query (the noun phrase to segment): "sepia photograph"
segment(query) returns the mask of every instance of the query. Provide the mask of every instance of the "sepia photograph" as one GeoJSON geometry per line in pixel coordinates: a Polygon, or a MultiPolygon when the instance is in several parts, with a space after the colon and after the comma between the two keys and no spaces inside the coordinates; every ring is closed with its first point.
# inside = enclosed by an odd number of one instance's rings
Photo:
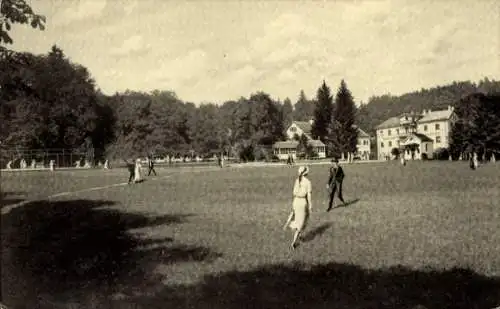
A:
{"type": "Polygon", "coordinates": [[[500,1],[491,0],[0,0],[0,309],[249,309],[500,309],[500,162],[500,68],[500,1]]]}

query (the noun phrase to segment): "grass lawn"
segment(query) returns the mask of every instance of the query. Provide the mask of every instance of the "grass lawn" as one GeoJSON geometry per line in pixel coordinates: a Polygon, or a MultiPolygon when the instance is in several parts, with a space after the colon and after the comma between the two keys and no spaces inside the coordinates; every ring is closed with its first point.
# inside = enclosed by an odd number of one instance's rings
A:
{"type": "Polygon", "coordinates": [[[394,162],[345,165],[344,196],[350,205],[326,213],[326,194],[327,166],[311,166],[310,178],[313,185],[313,212],[304,241],[294,252],[288,249],[293,234],[281,229],[291,207],[291,191],[297,168],[282,167],[208,168],[157,168],[160,177],[149,177],[141,184],[109,187],[91,191],[78,191],[124,182],[129,178],[125,169],[45,172],[3,173],[1,178],[2,208],[26,199],[37,200],[2,213],[2,282],[3,302],[15,308],[360,308],[415,308],[418,304],[429,308],[490,308],[500,305],[500,232],[499,228],[500,164],[488,164],[475,171],[469,170],[467,162],[430,162],[410,162],[405,168],[394,162]],[[69,195],[43,199],[59,192],[77,192],[69,195]]]}

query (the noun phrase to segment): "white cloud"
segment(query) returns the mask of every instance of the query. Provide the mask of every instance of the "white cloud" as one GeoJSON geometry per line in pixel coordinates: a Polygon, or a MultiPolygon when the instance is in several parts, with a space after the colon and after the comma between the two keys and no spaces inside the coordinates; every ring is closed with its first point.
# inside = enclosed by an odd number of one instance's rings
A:
{"type": "Polygon", "coordinates": [[[151,80],[164,80],[169,82],[169,85],[182,85],[183,82],[195,78],[206,78],[205,73],[209,67],[207,54],[201,49],[190,50],[186,55],[170,60],[168,60],[162,63],[160,58],[158,65],[159,68],[151,73],[151,80]]]}
{"type": "Polygon", "coordinates": [[[124,6],[123,8],[126,14],[129,15],[136,9],[138,5],[138,1],[136,0],[129,0],[124,6]]]}
{"type": "Polygon", "coordinates": [[[131,54],[131,53],[143,51],[151,48],[150,44],[144,42],[143,37],[140,35],[134,35],[124,40],[121,46],[117,47],[111,48],[109,53],[112,55],[117,56],[122,56],[131,54]]]}
{"type": "Polygon", "coordinates": [[[100,16],[105,8],[107,4],[107,0],[79,0],[76,5],[67,7],[56,14],[53,19],[53,24],[58,25],[64,25],[69,23],[75,21],[83,20],[88,18],[100,16]]]}

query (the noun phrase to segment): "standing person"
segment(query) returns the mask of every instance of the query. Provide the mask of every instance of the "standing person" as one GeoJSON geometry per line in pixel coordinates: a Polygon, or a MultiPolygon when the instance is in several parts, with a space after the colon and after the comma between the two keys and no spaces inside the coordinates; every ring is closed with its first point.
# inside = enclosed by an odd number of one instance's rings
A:
{"type": "Polygon", "coordinates": [[[403,154],[400,154],[400,159],[401,165],[406,166],[406,161],[404,156],[404,152],[403,154]]]}
{"type": "Polygon", "coordinates": [[[142,166],[140,162],[140,158],[137,158],[135,163],[134,174],[134,183],[137,183],[142,181],[142,177],[141,172],[142,166]]]}
{"type": "Polygon", "coordinates": [[[152,155],[148,156],[148,175],[149,177],[152,171],[156,177],[157,175],[157,174],[154,168],[154,161],[152,156],[150,156],[152,155]]]}
{"type": "Polygon", "coordinates": [[[343,204],[346,204],[343,198],[342,189],[343,182],[345,175],[343,170],[339,163],[338,159],[334,159],[331,161],[335,164],[330,168],[330,174],[328,182],[326,187],[330,190],[329,200],[329,204],[327,212],[333,208],[335,195],[338,188],[338,197],[343,204]]]}
{"type": "Polygon", "coordinates": [[[308,167],[301,166],[298,171],[298,176],[294,184],[293,191],[293,197],[292,210],[283,228],[285,230],[289,227],[294,230],[293,240],[290,248],[293,249],[297,248],[299,237],[306,227],[312,208],[312,186],[310,180],[306,177],[309,171],[308,167]]]}

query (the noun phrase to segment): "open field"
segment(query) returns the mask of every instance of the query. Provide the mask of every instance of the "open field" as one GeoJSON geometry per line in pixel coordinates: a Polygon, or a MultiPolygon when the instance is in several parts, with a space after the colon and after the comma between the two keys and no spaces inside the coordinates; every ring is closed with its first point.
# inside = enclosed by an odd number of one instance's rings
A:
{"type": "Polygon", "coordinates": [[[366,309],[389,308],[414,308],[417,304],[430,308],[490,308],[500,305],[500,202],[500,164],[483,166],[475,172],[469,169],[466,162],[430,162],[410,162],[405,168],[394,162],[345,165],[346,178],[344,195],[351,205],[326,213],[326,190],[327,166],[311,165],[314,209],[304,242],[294,252],[288,249],[292,234],[281,230],[290,209],[291,189],[297,169],[288,167],[208,168],[157,168],[158,177],[147,177],[145,182],[134,185],[114,185],[127,181],[128,175],[125,169],[45,172],[2,173],[2,288],[4,303],[17,308],[64,308],[353,308],[366,309]],[[17,207],[11,206],[24,200],[39,200],[17,207]]]}

